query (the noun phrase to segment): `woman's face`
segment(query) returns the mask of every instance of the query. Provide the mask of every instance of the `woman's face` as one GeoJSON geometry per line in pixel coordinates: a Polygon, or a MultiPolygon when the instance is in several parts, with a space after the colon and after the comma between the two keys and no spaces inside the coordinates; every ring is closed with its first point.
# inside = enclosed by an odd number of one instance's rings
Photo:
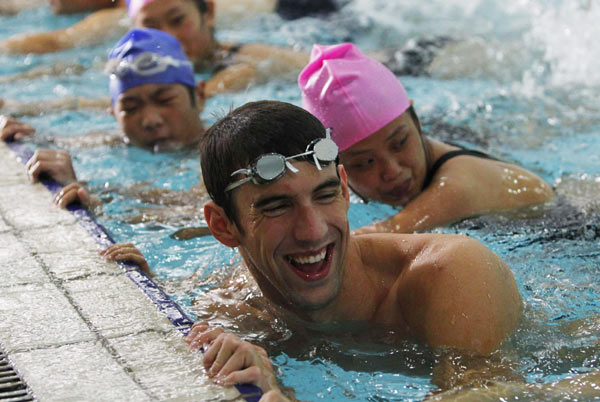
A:
{"type": "Polygon", "coordinates": [[[214,25],[214,9],[212,1],[206,1],[208,8],[202,15],[193,0],[160,0],[151,2],[142,7],[134,19],[134,25],[139,28],[141,27],[158,29],[167,32],[178,39],[189,59],[194,62],[204,61],[212,56],[214,43],[213,33],[214,25]]]}
{"type": "Polygon", "coordinates": [[[341,153],[340,160],[347,172],[349,182],[353,190],[364,198],[376,200],[393,206],[404,206],[420,193],[427,174],[427,159],[420,132],[408,110],[381,129],[341,153]]]}

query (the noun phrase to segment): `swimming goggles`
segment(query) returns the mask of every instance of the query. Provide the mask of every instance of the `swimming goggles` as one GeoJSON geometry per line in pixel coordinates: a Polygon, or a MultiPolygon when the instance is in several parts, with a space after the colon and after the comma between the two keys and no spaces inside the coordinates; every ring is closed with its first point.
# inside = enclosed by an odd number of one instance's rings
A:
{"type": "Polygon", "coordinates": [[[230,184],[225,188],[225,192],[230,191],[249,181],[259,185],[275,181],[282,177],[286,172],[286,168],[295,173],[299,171],[289,161],[289,160],[312,155],[312,159],[317,168],[321,170],[321,164],[328,164],[336,160],[338,155],[338,148],[334,141],[330,138],[330,129],[326,129],[326,138],[319,138],[312,141],[307,147],[306,152],[294,156],[286,157],[277,153],[268,153],[260,156],[247,168],[234,171],[231,175],[232,177],[241,174],[248,176],[230,184]]]}
{"type": "Polygon", "coordinates": [[[169,56],[163,56],[150,52],[143,52],[131,60],[120,59],[122,60],[114,59],[110,60],[106,70],[108,73],[113,74],[121,78],[130,72],[143,76],[149,76],[161,73],[165,71],[170,67],[174,67],[178,68],[184,66],[193,67],[191,62],[188,60],[179,60],[169,56]]]}

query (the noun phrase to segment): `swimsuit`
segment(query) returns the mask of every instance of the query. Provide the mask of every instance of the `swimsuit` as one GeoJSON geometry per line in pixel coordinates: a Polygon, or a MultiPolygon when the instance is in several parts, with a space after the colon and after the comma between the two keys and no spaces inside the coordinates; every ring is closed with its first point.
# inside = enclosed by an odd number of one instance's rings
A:
{"type": "MultiPolygon", "coordinates": [[[[444,154],[437,159],[431,168],[427,173],[426,178],[424,182],[423,189],[425,189],[431,182],[435,174],[444,163],[453,158],[458,156],[465,155],[473,156],[482,158],[487,159],[499,161],[500,160],[483,152],[467,149],[460,147],[462,149],[450,151],[444,154]]],[[[454,144],[450,144],[448,145],[459,146],[454,144]]]]}
{"type": "Polygon", "coordinates": [[[326,14],[337,11],[339,7],[334,0],[279,0],[277,6],[276,11],[283,19],[290,20],[296,19],[307,16],[326,14]]]}
{"type": "Polygon", "coordinates": [[[433,60],[437,52],[450,42],[455,40],[446,36],[435,37],[409,41],[405,47],[398,49],[387,50],[387,60],[382,63],[396,75],[409,75],[413,76],[428,75],[427,69],[433,60]]]}

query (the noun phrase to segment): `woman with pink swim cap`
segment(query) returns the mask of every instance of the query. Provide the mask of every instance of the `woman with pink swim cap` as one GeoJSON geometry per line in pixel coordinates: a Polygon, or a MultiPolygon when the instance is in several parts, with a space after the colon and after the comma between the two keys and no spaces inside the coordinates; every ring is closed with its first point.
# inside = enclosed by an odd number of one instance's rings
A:
{"type": "Polygon", "coordinates": [[[350,185],[354,192],[365,200],[372,199],[390,205],[403,207],[401,211],[389,219],[357,230],[356,233],[384,232],[408,232],[421,231],[448,224],[469,217],[491,212],[516,209],[541,203],[551,198],[553,193],[549,185],[538,176],[518,166],[497,160],[483,153],[464,149],[422,135],[420,123],[404,88],[396,76],[380,63],[366,56],[350,42],[331,46],[314,45],[310,60],[298,78],[303,106],[321,120],[324,126],[332,129],[332,137],[340,149],[340,161],[346,169],[350,185]]]}

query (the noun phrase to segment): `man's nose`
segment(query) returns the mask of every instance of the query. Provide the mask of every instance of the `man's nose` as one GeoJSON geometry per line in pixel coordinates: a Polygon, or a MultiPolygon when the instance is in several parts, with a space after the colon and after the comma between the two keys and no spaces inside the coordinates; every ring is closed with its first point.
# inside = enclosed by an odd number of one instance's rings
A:
{"type": "Polygon", "coordinates": [[[296,216],[296,222],[293,223],[296,240],[304,242],[320,241],[327,234],[327,222],[324,216],[312,205],[299,206],[296,216]]]}

